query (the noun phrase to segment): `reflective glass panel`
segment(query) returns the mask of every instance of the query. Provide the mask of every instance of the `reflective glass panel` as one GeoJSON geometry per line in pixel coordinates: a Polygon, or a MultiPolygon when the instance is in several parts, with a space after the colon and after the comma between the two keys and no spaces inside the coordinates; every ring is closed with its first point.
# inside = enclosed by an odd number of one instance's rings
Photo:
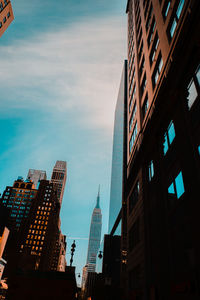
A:
{"type": "Polygon", "coordinates": [[[175,181],[177,194],[177,198],[180,198],[185,191],[183,181],[182,172],[180,172],[176,178],[175,181]]]}
{"type": "Polygon", "coordinates": [[[178,20],[180,16],[183,8],[184,2],[184,0],[180,0],[176,13],[178,20]]]}
{"type": "Polygon", "coordinates": [[[175,194],[174,183],[173,183],[169,186],[168,191],[168,193],[171,194],[175,194]]]}
{"type": "Polygon", "coordinates": [[[200,84],[200,67],[199,65],[196,71],[196,75],[199,86],[200,84]]]}
{"type": "Polygon", "coordinates": [[[173,122],[171,122],[168,130],[169,142],[171,144],[175,137],[175,131],[173,122]]]}
{"type": "Polygon", "coordinates": [[[174,19],[170,29],[170,33],[171,39],[173,37],[177,24],[176,19],[174,19]]]}
{"type": "Polygon", "coordinates": [[[198,94],[197,95],[197,91],[193,80],[193,78],[188,86],[188,94],[189,92],[188,99],[188,105],[189,109],[191,108],[196,99],[198,94]]]}

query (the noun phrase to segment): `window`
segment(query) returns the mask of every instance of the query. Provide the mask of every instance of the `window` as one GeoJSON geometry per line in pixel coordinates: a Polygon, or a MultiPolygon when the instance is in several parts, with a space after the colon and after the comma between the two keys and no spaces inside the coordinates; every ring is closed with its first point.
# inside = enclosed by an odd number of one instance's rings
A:
{"type": "Polygon", "coordinates": [[[3,9],[3,5],[1,1],[0,3],[0,11],[4,10],[3,9]]]}
{"type": "Polygon", "coordinates": [[[150,56],[150,64],[151,66],[153,62],[155,57],[156,52],[158,47],[159,41],[158,34],[156,33],[155,37],[151,51],[150,56]]]}
{"type": "Polygon", "coordinates": [[[198,152],[200,156],[200,145],[198,145],[198,152]]]}
{"type": "Polygon", "coordinates": [[[129,152],[131,153],[133,147],[137,134],[137,121],[133,130],[131,138],[129,144],[129,152]]]}
{"type": "Polygon", "coordinates": [[[184,186],[182,173],[180,170],[180,172],[170,185],[168,188],[168,194],[171,195],[172,195],[178,199],[182,196],[185,191],[184,186]]]}
{"type": "Polygon", "coordinates": [[[152,40],[153,35],[155,28],[156,22],[154,17],[153,19],[150,30],[149,35],[147,40],[148,44],[149,47],[152,40]]]}
{"type": "Polygon", "coordinates": [[[135,102],[133,110],[129,124],[129,131],[131,131],[133,123],[136,113],[136,104],[135,102]]]}
{"type": "Polygon", "coordinates": [[[152,3],[151,5],[148,16],[146,24],[146,30],[147,32],[150,24],[151,16],[152,16],[153,8],[152,3]]]}
{"type": "Polygon", "coordinates": [[[162,13],[163,15],[164,21],[166,19],[168,14],[171,3],[171,0],[169,0],[165,1],[165,2],[162,13]]]}
{"type": "Polygon", "coordinates": [[[153,76],[152,80],[153,78],[153,85],[155,88],[155,84],[156,85],[159,78],[159,76],[161,72],[163,66],[163,62],[162,57],[160,52],[154,71],[153,76]]]}
{"type": "Polygon", "coordinates": [[[139,243],[140,239],[139,229],[140,229],[139,223],[139,219],[136,219],[138,220],[134,223],[129,232],[129,249],[130,251],[134,249],[135,246],[139,243]]]}
{"type": "Polygon", "coordinates": [[[9,18],[11,14],[9,13],[11,12],[8,12],[7,17],[9,18]]]}
{"type": "Polygon", "coordinates": [[[142,107],[143,120],[145,117],[149,106],[148,97],[149,96],[146,96],[142,107]]]}
{"type": "Polygon", "coordinates": [[[5,23],[7,19],[5,16],[3,19],[3,23],[5,23]]]}
{"type": "Polygon", "coordinates": [[[141,89],[141,94],[143,95],[144,92],[146,87],[147,82],[146,77],[146,72],[145,74],[142,82],[141,89]]]}
{"type": "Polygon", "coordinates": [[[144,54],[141,62],[140,70],[139,68],[140,76],[141,76],[144,69],[144,62],[145,64],[144,54]]]}
{"type": "Polygon", "coordinates": [[[167,130],[164,135],[164,141],[163,145],[164,147],[163,152],[164,150],[164,155],[166,154],[169,148],[169,147],[172,143],[175,137],[175,132],[174,125],[173,121],[171,121],[169,126],[168,126],[167,130]]]}
{"type": "Polygon", "coordinates": [[[135,186],[129,198],[129,214],[130,214],[138,201],[139,195],[139,181],[138,181],[135,186]]]}
{"type": "Polygon", "coordinates": [[[149,183],[151,181],[154,176],[154,165],[153,160],[151,160],[148,166],[148,175],[149,183]]]}
{"type": "Polygon", "coordinates": [[[184,0],[179,0],[179,3],[174,16],[173,18],[170,26],[169,29],[170,38],[172,38],[174,34],[176,27],[182,11],[184,4],[184,0]]]}
{"type": "Polygon", "coordinates": [[[7,0],[4,0],[4,4],[7,5],[8,4],[7,0]]]}
{"type": "Polygon", "coordinates": [[[132,107],[133,101],[133,99],[136,93],[136,85],[135,83],[133,90],[130,103],[129,104],[129,112],[130,112],[132,107]]]}
{"type": "Polygon", "coordinates": [[[199,65],[196,70],[195,73],[187,87],[188,93],[188,98],[187,96],[188,102],[188,108],[190,109],[194,103],[198,96],[198,91],[200,84],[200,65],[199,65]]]}

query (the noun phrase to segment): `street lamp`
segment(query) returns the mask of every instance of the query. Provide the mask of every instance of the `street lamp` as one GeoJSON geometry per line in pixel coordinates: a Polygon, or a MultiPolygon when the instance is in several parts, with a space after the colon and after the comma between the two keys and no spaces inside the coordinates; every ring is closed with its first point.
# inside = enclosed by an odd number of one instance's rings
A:
{"type": "Polygon", "coordinates": [[[70,266],[71,267],[73,262],[73,258],[76,246],[75,241],[74,239],[72,246],[71,244],[71,253],[70,266]]]}

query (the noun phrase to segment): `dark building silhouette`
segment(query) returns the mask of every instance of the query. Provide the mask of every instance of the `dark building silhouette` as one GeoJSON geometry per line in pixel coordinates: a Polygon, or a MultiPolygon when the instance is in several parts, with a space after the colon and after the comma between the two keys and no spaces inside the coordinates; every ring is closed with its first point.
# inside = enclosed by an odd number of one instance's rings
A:
{"type": "Polygon", "coordinates": [[[11,2],[8,0],[4,0],[0,1],[0,38],[2,35],[3,34],[14,19],[14,15],[13,14],[11,2]]]}
{"type": "Polygon", "coordinates": [[[187,299],[199,299],[200,273],[200,242],[198,237],[200,232],[198,187],[200,182],[200,86],[200,2],[196,0],[142,0],[129,0],[127,4],[128,24],[128,126],[127,173],[123,199],[124,206],[127,206],[123,219],[123,225],[125,229],[122,233],[124,240],[125,267],[123,271],[125,282],[126,295],[128,299],[168,299],[172,300],[187,299]]]}

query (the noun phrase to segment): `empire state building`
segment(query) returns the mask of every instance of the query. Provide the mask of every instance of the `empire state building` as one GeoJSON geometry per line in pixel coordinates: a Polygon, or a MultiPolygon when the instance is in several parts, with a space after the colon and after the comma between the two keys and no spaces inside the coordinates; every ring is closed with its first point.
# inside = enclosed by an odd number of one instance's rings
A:
{"type": "Polygon", "coordinates": [[[100,245],[101,234],[102,224],[102,216],[100,206],[100,189],[99,189],[97,197],[97,202],[92,214],[90,229],[89,242],[88,246],[87,263],[86,261],[87,269],[87,273],[90,272],[95,272],[96,264],[96,258],[100,245]]]}

